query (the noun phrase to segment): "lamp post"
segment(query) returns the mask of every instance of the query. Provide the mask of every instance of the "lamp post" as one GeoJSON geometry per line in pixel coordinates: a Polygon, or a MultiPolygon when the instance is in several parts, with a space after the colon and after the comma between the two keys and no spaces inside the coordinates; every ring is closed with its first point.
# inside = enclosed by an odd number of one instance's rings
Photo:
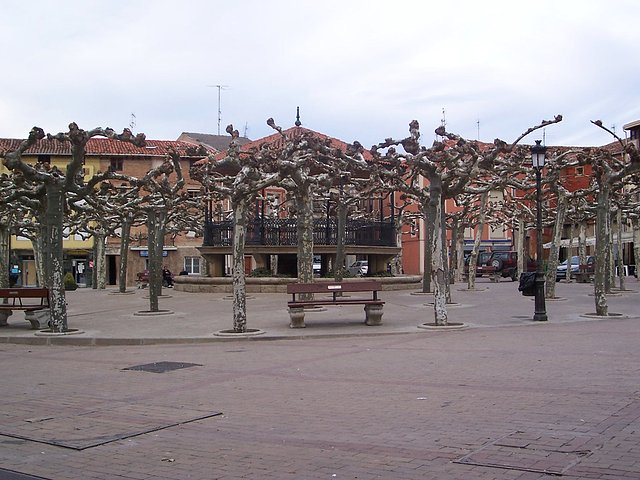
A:
{"type": "Polygon", "coordinates": [[[545,283],[542,260],[543,245],[542,242],[542,218],[541,185],[541,173],[544,166],[546,147],[541,144],[541,140],[536,140],[536,145],[531,148],[532,165],[536,173],[536,211],[537,215],[536,220],[536,257],[535,294],[535,309],[533,319],[535,321],[548,321],[545,303],[545,283]]]}

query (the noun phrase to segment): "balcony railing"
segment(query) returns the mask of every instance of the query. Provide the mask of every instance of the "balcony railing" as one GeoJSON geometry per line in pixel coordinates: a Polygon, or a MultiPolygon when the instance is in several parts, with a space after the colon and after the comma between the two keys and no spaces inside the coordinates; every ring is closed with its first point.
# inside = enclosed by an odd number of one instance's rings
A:
{"type": "MultiPolygon", "coordinates": [[[[258,218],[249,222],[245,245],[281,246],[298,246],[297,220],[293,219],[268,219],[258,218]]],[[[347,220],[345,245],[379,246],[396,247],[395,229],[393,222],[386,222],[367,220],[347,220]]],[[[233,221],[223,221],[221,222],[205,222],[203,246],[231,246],[233,242],[233,221]]],[[[335,220],[319,219],[314,221],[313,241],[315,245],[337,245],[337,224],[335,220]]]]}

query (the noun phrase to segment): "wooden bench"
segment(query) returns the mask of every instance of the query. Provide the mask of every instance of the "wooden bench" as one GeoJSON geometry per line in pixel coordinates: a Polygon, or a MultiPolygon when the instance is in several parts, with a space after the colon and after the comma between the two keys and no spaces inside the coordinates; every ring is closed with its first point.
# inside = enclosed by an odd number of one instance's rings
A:
{"type": "Polygon", "coordinates": [[[13,288],[0,288],[0,315],[3,315],[4,325],[6,325],[6,318],[12,314],[13,310],[22,310],[26,312],[25,318],[30,322],[33,329],[40,329],[40,318],[34,312],[48,310],[50,306],[49,299],[49,288],[25,287],[15,287],[13,288]]]}
{"type": "Polygon", "coordinates": [[[305,328],[304,317],[305,307],[314,307],[330,305],[364,305],[365,315],[365,324],[370,325],[381,325],[384,301],[378,299],[378,293],[382,288],[382,283],[374,279],[365,281],[345,282],[291,283],[287,285],[287,293],[292,295],[292,300],[288,302],[291,328],[305,328]],[[355,298],[338,295],[342,293],[361,293],[366,292],[372,293],[370,298],[355,298]],[[308,298],[312,294],[330,294],[329,298],[308,298]]]}
{"type": "Polygon", "coordinates": [[[146,271],[138,272],[136,275],[136,282],[137,288],[145,288],[148,286],[149,280],[149,272],[145,270],[146,271]]]}

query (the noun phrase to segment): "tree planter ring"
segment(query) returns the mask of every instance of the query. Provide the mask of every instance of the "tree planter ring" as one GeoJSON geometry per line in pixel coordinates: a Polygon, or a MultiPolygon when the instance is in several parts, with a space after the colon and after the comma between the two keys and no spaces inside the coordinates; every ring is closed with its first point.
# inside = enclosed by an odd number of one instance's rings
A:
{"type": "Polygon", "coordinates": [[[145,310],[147,311],[142,311],[134,312],[133,316],[155,316],[170,315],[176,313],[170,310],[163,310],[153,311],[145,310]]]}
{"type": "Polygon", "coordinates": [[[446,325],[437,325],[434,323],[426,323],[420,324],[416,327],[423,329],[434,331],[443,331],[460,330],[468,328],[467,324],[450,322],[446,325]]]}
{"type": "Polygon", "coordinates": [[[589,313],[581,314],[580,317],[588,318],[603,319],[607,319],[611,318],[616,319],[623,319],[630,318],[628,315],[620,313],[614,313],[610,312],[606,315],[599,315],[594,312],[589,313]]]}
{"type": "Polygon", "coordinates": [[[65,336],[82,334],[86,333],[82,330],[78,329],[69,329],[64,332],[55,332],[50,329],[45,329],[37,331],[33,334],[36,336],[65,336]]]}
{"type": "Polygon", "coordinates": [[[249,328],[244,332],[236,332],[232,329],[221,330],[213,333],[214,337],[215,336],[231,338],[239,338],[257,336],[266,333],[265,331],[260,329],[249,328]]]}

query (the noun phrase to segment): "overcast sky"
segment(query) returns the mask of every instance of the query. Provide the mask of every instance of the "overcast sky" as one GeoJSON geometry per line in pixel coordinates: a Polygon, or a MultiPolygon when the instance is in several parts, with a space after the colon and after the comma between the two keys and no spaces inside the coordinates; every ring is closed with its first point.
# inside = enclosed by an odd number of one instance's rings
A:
{"type": "MultiPolygon", "coordinates": [[[[559,113],[565,117],[563,123],[545,129],[546,145],[603,145],[612,139],[588,122],[599,119],[623,136],[623,124],[640,119],[640,63],[636,52],[640,41],[640,2],[636,0],[523,0],[487,1],[272,0],[236,1],[176,0],[79,1],[3,0],[0,24],[2,71],[0,78],[0,137],[24,138],[35,124],[52,133],[65,130],[72,120],[84,129],[109,126],[119,131],[135,122],[134,132],[143,132],[151,139],[175,139],[183,132],[218,133],[218,95],[220,91],[221,133],[229,122],[253,140],[274,133],[265,123],[272,116],[281,127],[293,126],[298,105],[303,126],[349,142],[357,140],[368,147],[388,137],[406,137],[410,120],[419,119],[424,143],[430,145],[445,113],[447,129],[470,139],[511,141],[528,128],[559,113]]],[[[530,143],[543,135],[537,133],[523,142],[530,143]]]]}

